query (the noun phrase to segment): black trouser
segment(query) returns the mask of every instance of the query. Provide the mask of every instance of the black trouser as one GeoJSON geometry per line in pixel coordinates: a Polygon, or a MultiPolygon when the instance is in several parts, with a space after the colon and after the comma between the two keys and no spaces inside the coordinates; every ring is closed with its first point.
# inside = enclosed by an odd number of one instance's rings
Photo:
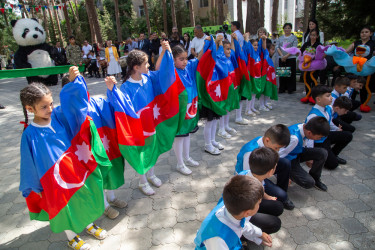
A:
{"type": "Polygon", "coordinates": [[[292,180],[297,184],[302,187],[307,189],[315,186],[315,180],[319,180],[321,176],[322,169],[325,163],[328,156],[327,150],[323,148],[305,148],[304,151],[291,161],[291,171],[290,175],[292,180]],[[313,162],[312,166],[308,174],[301,166],[300,163],[303,162],[310,161],[311,159],[313,162]]]}
{"type": "Polygon", "coordinates": [[[296,91],[296,58],[290,58],[292,59],[287,59],[286,62],[282,62],[280,58],[279,63],[279,67],[290,67],[291,69],[291,76],[289,77],[280,77],[280,79],[279,92],[282,93],[286,91],[288,91],[288,93],[292,93],[292,92],[296,91]]]}
{"type": "Polygon", "coordinates": [[[274,174],[277,175],[277,186],[278,186],[286,192],[287,192],[289,183],[289,180],[291,168],[291,164],[289,160],[284,158],[280,158],[277,164],[276,169],[274,174]]]}
{"type": "Polygon", "coordinates": [[[341,126],[341,127],[343,131],[347,131],[353,133],[354,133],[354,132],[356,128],[348,123],[344,121],[343,120],[340,115],[339,117],[335,118],[332,119],[332,121],[335,125],[339,127],[341,126]]]}
{"type": "Polygon", "coordinates": [[[329,135],[328,136],[324,141],[323,143],[315,143],[315,147],[325,148],[328,152],[328,156],[324,166],[328,169],[333,169],[337,168],[338,164],[338,162],[337,157],[342,150],[350,143],[353,137],[352,133],[347,131],[330,131],[329,135]],[[331,146],[334,145],[333,147],[331,146]]]}
{"type": "Polygon", "coordinates": [[[90,76],[92,76],[93,72],[95,75],[96,76],[100,75],[99,74],[99,68],[97,66],[97,62],[95,61],[91,61],[89,65],[88,66],[88,71],[90,76]]]}
{"type": "Polygon", "coordinates": [[[264,232],[268,234],[276,233],[281,227],[281,220],[277,217],[282,214],[284,209],[283,206],[282,202],[279,201],[269,200],[262,199],[261,203],[260,204],[258,212],[253,216],[251,217],[250,222],[254,225],[258,227],[264,232]]]}
{"type": "Polygon", "coordinates": [[[352,98],[351,103],[352,101],[352,107],[350,111],[353,111],[360,107],[361,103],[360,101],[354,100],[352,98]]]}
{"type": "MultiPolygon", "coordinates": [[[[368,94],[366,89],[364,85],[363,87],[360,91],[360,100],[362,104],[366,101],[368,94]]],[[[371,75],[371,78],[369,83],[369,87],[371,92],[375,92],[375,74],[371,75]]],[[[368,75],[366,78],[367,81],[367,77],[369,77],[368,75]]]]}

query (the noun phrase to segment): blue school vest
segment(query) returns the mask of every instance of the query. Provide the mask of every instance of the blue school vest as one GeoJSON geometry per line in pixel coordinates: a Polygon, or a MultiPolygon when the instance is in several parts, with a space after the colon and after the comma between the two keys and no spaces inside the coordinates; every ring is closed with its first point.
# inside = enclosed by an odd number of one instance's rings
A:
{"type": "Polygon", "coordinates": [[[243,171],[243,161],[244,155],[248,152],[250,152],[257,148],[259,148],[259,146],[257,142],[261,136],[257,137],[252,140],[244,145],[237,156],[237,162],[235,168],[236,173],[239,173],[243,171]]]}
{"type": "Polygon", "coordinates": [[[334,92],[331,92],[331,96],[335,99],[336,99],[341,96],[341,93],[338,97],[334,92]]]}
{"type": "Polygon", "coordinates": [[[293,135],[297,137],[298,139],[298,143],[296,146],[285,158],[291,161],[296,158],[297,158],[297,156],[303,152],[303,139],[300,132],[299,125],[300,124],[295,124],[293,125],[288,127],[289,131],[290,131],[290,135],[293,135]]]}
{"type": "Polygon", "coordinates": [[[211,238],[215,237],[219,237],[224,240],[230,250],[239,250],[243,247],[240,239],[234,231],[229,227],[223,223],[217,218],[215,214],[218,210],[224,206],[222,198],[217,205],[204,220],[200,228],[197,233],[196,237],[194,240],[195,246],[196,244],[195,250],[205,250],[206,248],[203,242],[211,238]]]}
{"type": "MultiPolygon", "coordinates": [[[[319,110],[317,108],[313,107],[310,111],[307,117],[310,116],[311,114],[315,114],[316,116],[320,116],[326,118],[324,114],[319,110]]],[[[328,123],[331,124],[332,118],[332,111],[333,111],[331,106],[329,105],[328,104],[325,108],[325,110],[329,117],[328,123]]],[[[323,137],[322,139],[314,141],[316,143],[323,143],[327,137],[323,137]]],[[[305,123],[308,123],[307,118],[305,119],[305,123]]]]}

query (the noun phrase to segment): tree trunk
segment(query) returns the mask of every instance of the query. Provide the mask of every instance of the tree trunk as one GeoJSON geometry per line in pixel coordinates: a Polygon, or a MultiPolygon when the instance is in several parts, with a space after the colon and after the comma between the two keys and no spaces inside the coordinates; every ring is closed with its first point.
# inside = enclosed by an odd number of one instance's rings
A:
{"type": "Polygon", "coordinates": [[[272,12],[272,19],[271,28],[271,32],[277,32],[278,15],[279,1],[280,0],[275,0],[273,1],[272,12]]]}
{"type": "Polygon", "coordinates": [[[68,37],[72,36],[72,31],[69,17],[67,9],[67,5],[66,0],[62,0],[63,6],[63,11],[66,23],[67,29],[67,31],[68,37]]]}
{"type": "Polygon", "coordinates": [[[223,25],[225,19],[224,15],[224,11],[223,0],[218,0],[218,25],[223,25]]]}
{"type": "Polygon", "coordinates": [[[303,25],[303,29],[304,31],[307,30],[309,17],[310,10],[310,6],[311,0],[305,0],[304,3],[304,12],[303,25]]]}
{"type": "Polygon", "coordinates": [[[30,4],[31,8],[30,6],[31,12],[32,19],[33,18],[35,18],[35,12],[34,8],[31,7],[34,5],[34,1],[32,0],[31,1],[31,6],[30,4]]]}
{"type": "Polygon", "coordinates": [[[190,23],[193,28],[195,26],[195,22],[194,7],[193,0],[189,0],[189,4],[190,16],[190,23]]]}
{"type": "Polygon", "coordinates": [[[91,43],[96,43],[96,41],[97,41],[95,32],[94,28],[93,19],[90,11],[88,6],[87,5],[87,1],[86,3],[86,10],[88,17],[89,24],[91,36],[91,43]]]}
{"type": "Polygon", "coordinates": [[[242,33],[243,31],[243,19],[242,4],[242,0],[237,0],[237,21],[240,22],[241,26],[240,32],[242,33]]]}
{"type": "Polygon", "coordinates": [[[116,25],[117,31],[117,39],[118,41],[122,41],[122,32],[120,20],[119,13],[119,5],[118,0],[114,0],[115,10],[116,25]]]}
{"type": "Polygon", "coordinates": [[[214,24],[216,23],[216,10],[215,8],[216,0],[211,0],[210,4],[211,8],[211,23],[214,24]]]}
{"type": "Polygon", "coordinates": [[[311,14],[310,19],[316,19],[316,12],[317,0],[312,0],[311,9],[311,14]]]}
{"type": "MultiPolygon", "coordinates": [[[[54,15],[56,20],[56,24],[58,29],[59,37],[61,44],[64,44],[64,40],[62,34],[60,23],[57,11],[53,6],[54,11],[54,15]]],[[[52,5],[55,6],[55,4],[54,0],[51,0],[52,5]]]]}
{"type": "Polygon", "coordinates": [[[6,11],[4,11],[3,14],[6,26],[9,26],[8,18],[6,14],[6,11]]]}
{"type": "Polygon", "coordinates": [[[103,40],[101,34],[98,18],[94,2],[94,0],[86,0],[86,5],[90,12],[90,14],[92,18],[94,28],[96,37],[98,42],[102,44],[103,42],[103,40]]]}
{"type": "Polygon", "coordinates": [[[77,23],[79,22],[79,20],[78,13],[76,13],[70,0],[69,2],[68,0],[70,8],[72,12],[74,18],[77,23]]]}
{"type": "Polygon", "coordinates": [[[163,27],[164,31],[168,36],[168,30],[167,15],[167,5],[166,0],[162,0],[163,10],[163,27]]]}
{"type": "Polygon", "coordinates": [[[146,21],[147,25],[148,33],[150,36],[151,32],[151,27],[149,17],[148,9],[147,5],[147,1],[145,0],[143,0],[143,4],[144,8],[146,21]]]}
{"type": "Polygon", "coordinates": [[[259,11],[260,17],[260,24],[259,22],[260,27],[264,27],[264,10],[265,0],[261,0],[259,1],[260,7],[259,11]]]}
{"type": "Polygon", "coordinates": [[[174,27],[178,28],[177,23],[175,9],[174,0],[171,0],[171,11],[172,19],[173,27],[174,27]]]}
{"type": "Polygon", "coordinates": [[[257,34],[257,30],[259,26],[259,18],[260,20],[259,13],[259,5],[257,1],[258,0],[248,0],[247,10],[246,27],[246,31],[250,32],[251,35],[255,35],[257,34]]]}
{"type": "Polygon", "coordinates": [[[48,0],[45,1],[45,2],[48,7],[48,9],[47,7],[50,21],[52,27],[53,35],[53,39],[51,37],[51,42],[52,40],[56,39],[56,33],[55,26],[53,20],[52,12],[50,8],[50,4],[49,4],[48,0]]]}
{"type": "MultiPolygon", "coordinates": [[[[48,21],[45,8],[42,8],[43,16],[43,26],[46,33],[46,39],[47,41],[51,41],[51,40],[48,27],[48,21]]],[[[44,4],[43,2],[42,4],[44,4]]]]}

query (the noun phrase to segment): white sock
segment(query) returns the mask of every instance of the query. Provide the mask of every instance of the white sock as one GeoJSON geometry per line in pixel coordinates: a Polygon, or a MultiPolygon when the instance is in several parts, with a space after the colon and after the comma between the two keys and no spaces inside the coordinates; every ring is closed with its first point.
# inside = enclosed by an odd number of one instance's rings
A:
{"type": "Polygon", "coordinates": [[[152,177],[151,176],[155,175],[154,170],[155,167],[153,167],[146,173],[148,177],[152,177]]]}
{"type": "Polygon", "coordinates": [[[239,109],[236,109],[236,120],[242,120],[242,108],[244,101],[240,101],[239,105],[239,109]]]}
{"type": "Polygon", "coordinates": [[[190,157],[190,133],[188,136],[183,138],[184,139],[183,142],[183,156],[185,159],[189,159],[190,157]]]}
{"type": "Polygon", "coordinates": [[[261,95],[259,99],[260,107],[265,107],[264,102],[264,95],[261,95]]]}
{"type": "MultiPolygon", "coordinates": [[[[225,129],[230,129],[229,125],[230,113],[228,112],[229,113],[225,116],[224,117],[224,123],[225,129]]],[[[242,117],[241,118],[242,120],[242,117]]]]}
{"type": "Polygon", "coordinates": [[[104,201],[105,209],[109,207],[110,206],[108,202],[108,199],[104,191],[104,201]]]}
{"type": "Polygon", "coordinates": [[[146,174],[142,174],[144,175],[140,175],[139,184],[146,184],[144,183],[148,182],[147,179],[146,174]]]}
{"type": "Polygon", "coordinates": [[[77,234],[70,230],[66,230],[63,232],[65,232],[69,241],[71,241],[77,234]]]}
{"type": "Polygon", "coordinates": [[[114,190],[106,190],[107,197],[108,201],[114,201],[116,199],[114,190]]]}
{"type": "Polygon", "coordinates": [[[217,120],[213,120],[213,122],[211,130],[211,141],[216,141],[216,134],[217,124],[217,120]]]}
{"type": "Polygon", "coordinates": [[[207,145],[211,145],[211,130],[213,122],[214,121],[207,121],[204,128],[204,136],[205,144],[207,145]]]}
{"type": "Polygon", "coordinates": [[[246,111],[250,113],[252,112],[251,107],[251,100],[246,100],[246,111]]]}
{"type": "Polygon", "coordinates": [[[256,96],[254,93],[252,96],[251,105],[251,109],[254,110],[255,108],[255,102],[256,96]]]}
{"type": "Polygon", "coordinates": [[[89,229],[93,224],[94,223],[90,223],[86,228],[87,229],[89,229]]]}
{"type": "Polygon", "coordinates": [[[225,131],[225,118],[224,117],[226,116],[222,116],[221,118],[220,116],[219,123],[219,131],[225,131]]]}
{"type": "Polygon", "coordinates": [[[177,164],[179,165],[183,165],[183,142],[185,137],[176,137],[174,141],[173,147],[177,160],[177,164]]]}
{"type": "Polygon", "coordinates": [[[264,103],[266,106],[270,100],[270,97],[265,96],[264,103]]]}

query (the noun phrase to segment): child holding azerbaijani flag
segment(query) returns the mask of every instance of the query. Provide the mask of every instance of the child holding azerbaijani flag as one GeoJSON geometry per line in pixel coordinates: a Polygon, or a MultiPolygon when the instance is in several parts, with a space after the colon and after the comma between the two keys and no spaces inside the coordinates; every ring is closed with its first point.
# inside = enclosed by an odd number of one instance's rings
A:
{"type": "Polygon", "coordinates": [[[140,174],[139,187],[140,191],[146,195],[153,195],[155,192],[149,183],[157,187],[162,186],[162,181],[155,175],[154,166],[160,154],[169,151],[172,147],[175,136],[180,129],[184,120],[186,114],[187,100],[187,94],[181,81],[176,78],[173,58],[171,54],[171,50],[168,42],[162,41],[162,52],[159,57],[155,67],[158,71],[149,71],[148,57],[147,54],[139,50],[134,50],[130,52],[127,58],[127,62],[128,70],[126,80],[121,86],[120,91],[113,85],[116,81],[106,78],[106,82],[110,92],[107,94],[115,110],[116,127],[119,141],[119,147],[122,154],[132,167],[140,174]],[[108,86],[112,81],[112,87],[108,86]]]}
{"type": "Polygon", "coordinates": [[[102,215],[104,210],[103,182],[101,168],[111,166],[95,126],[91,119],[87,116],[88,108],[88,96],[86,83],[76,67],[71,67],[69,71],[70,83],[63,88],[60,94],[61,106],[54,108],[51,92],[46,86],[40,83],[33,83],[21,90],[20,97],[25,117],[25,126],[28,122],[28,112],[34,113],[34,119],[25,129],[22,135],[21,148],[20,190],[25,198],[30,212],[30,218],[42,221],[49,221],[51,230],[56,233],[64,231],[68,238],[68,245],[75,249],[89,249],[90,245],[82,240],[77,234],[86,228],[88,233],[101,240],[107,236],[107,232],[92,222],[102,215]]]}
{"type": "Polygon", "coordinates": [[[174,141],[173,147],[177,160],[176,170],[185,175],[189,175],[193,172],[186,166],[194,167],[199,166],[199,162],[195,161],[190,155],[190,133],[195,133],[198,129],[198,122],[199,118],[198,113],[198,96],[196,76],[196,72],[199,60],[203,54],[203,50],[199,53],[198,58],[188,60],[188,56],[186,50],[180,45],[175,45],[172,50],[175,68],[178,75],[176,75],[182,82],[188,94],[188,105],[187,105],[185,118],[181,128],[174,141]]]}

